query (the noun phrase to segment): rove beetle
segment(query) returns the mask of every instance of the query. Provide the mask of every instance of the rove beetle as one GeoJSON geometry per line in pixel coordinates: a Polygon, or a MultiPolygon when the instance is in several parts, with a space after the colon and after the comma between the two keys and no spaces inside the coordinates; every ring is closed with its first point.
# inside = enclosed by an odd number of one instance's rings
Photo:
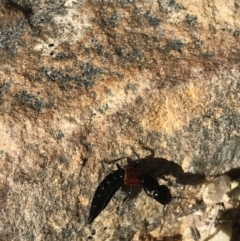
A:
{"type": "Polygon", "coordinates": [[[123,186],[130,186],[130,188],[133,186],[142,186],[142,187],[147,195],[154,199],[158,202],[164,205],[168,204],[171,200],[173,198],[171,194],[170,189],[165,185],[159,185],[158,180],[151,175],[146,173],[140,168],[136,165],[132,166],[133,165],[128,165],[123,168],[117,163],[117,170],[115,170],[104,178],[97,188],[93,197],[90,209],[89,216],[87,223],[89,224],[93,222],[93,221],[107,205],[118,189],[123,186]]]}

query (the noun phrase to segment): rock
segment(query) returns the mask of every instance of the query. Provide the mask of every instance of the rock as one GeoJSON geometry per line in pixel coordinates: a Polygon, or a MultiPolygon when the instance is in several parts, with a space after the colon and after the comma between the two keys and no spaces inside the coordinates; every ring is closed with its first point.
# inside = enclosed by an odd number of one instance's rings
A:
{"type": "Polygon", "coordinates": [[[224,175],[217,177],[212,180],[209,181],[205,186],[202,191],[202,195],[204,203],[210,205],[211,205],[223,202],[223,198],[224,194],[225,194],[231,190],[231,181],[229,177],[225,175],[224,175]]]}
{"type": "MultiPolygon", "coordinates": [[[[240,133],[239,89],[240,23],[239,6],[233,1],[222,0],[217,2],[191,1],[132,1],[128,0],[110,1],[97,1],[3,0],[0,4],[0,145],[0,240],[98,240],[182,240],[181,221],[176,220],[176,215],[187,216],[192,210],[188,206],[199,206],[197,197],[203,181],[214,175],[219,175],[235,169],[234,180],[239,179],[240,133]],[[158,182],[169,187],[173,196],[186,198],[174,198],[165,209],[139,189],[135,197],[122,204],[125,194],[119,190],[104,210],[91,225],[85,226],[91,200],[98,185],[104,177],[115,169],[115,165],[107,165],[103,161],[129,156],[135,160],[139,159],[132,149],[143,159],[151,153],[144,146],[152,148],[159,162],[150,164],[151,172],[157,171],[158,182]]],[[[118,162],[123,166],[128,162],[124,159],[118,162]]],[[[239,207],[234,203],[235,212],[239,207]]]]}

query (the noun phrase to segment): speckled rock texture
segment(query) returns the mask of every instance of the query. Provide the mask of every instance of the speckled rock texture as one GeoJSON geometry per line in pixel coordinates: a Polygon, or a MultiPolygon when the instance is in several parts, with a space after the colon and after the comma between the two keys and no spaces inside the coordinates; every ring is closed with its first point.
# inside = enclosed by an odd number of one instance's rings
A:
{"type": "MultiPolygon", "coordinates": [[[[0,204],[0,241],[36,240],[59,241],[89,240],[118,241],[240,240],[239,180],[240,176],[240,2],[223,0],[216,1],[164,0],[141,1],[133,0],[78,1],[70,0],[0,0],[0,204]],[[90,206],[95,190],[103,178],[116,169],[116,165],[105,162],[126,156],[137,160],[134,150],[142,159],[150,154],[146,147],[155,151],[155,159],[144,159],[145,170],[152,165],[151,173],[160,183],[168,186],[175,197],[165,209],[140,188],[135,188],[129,198],[124,202],[127,194],[124,190],[117,191],[108,205],[90,225],[86,225],[90,206]],[[227,175],[233,191],[225,194],[222,204],[204,204],[201,189],[217,176],[227,175]]],[[[122,166],[126,165],[126,158],[117,162],[122,166]]]]}

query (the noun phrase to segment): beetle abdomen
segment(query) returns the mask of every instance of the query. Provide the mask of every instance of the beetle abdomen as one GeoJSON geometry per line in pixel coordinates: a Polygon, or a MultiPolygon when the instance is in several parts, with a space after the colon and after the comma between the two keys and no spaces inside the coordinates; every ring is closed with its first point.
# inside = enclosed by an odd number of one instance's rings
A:
{"type": "Polygon", "coordinates": [[[91,204],[89,216],[88,220],[88,224],[90,224],[100,213],[107,205],[113,196],[120,187],[123,186],[125,173],[124,169],[123,169],[118,166],[118,170],[116,170],[111,173],[105,177],[96,190],[91,204]]]}

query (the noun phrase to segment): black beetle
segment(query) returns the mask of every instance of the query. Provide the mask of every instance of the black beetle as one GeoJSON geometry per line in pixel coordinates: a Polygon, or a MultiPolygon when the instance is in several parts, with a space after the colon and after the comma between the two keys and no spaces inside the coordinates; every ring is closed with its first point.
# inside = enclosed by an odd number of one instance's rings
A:
{"type": "Polygon", "coordinates": [[[161,204],[165,205],[169,203],[173,197],[172,196],[169,188],[165,185],[159,185],[157,179],[151,175],[146,173],[140,168],[135,165],[134,166],[128,165],[123,168],[117,164],[118,169],[114,171],[105,177],[96,190],[91,204],[88,221],[86,222],[89,224],[93,222],[93,221],[107,205],[113,196],[120,187],[125,186],[142,186],[147,195],[151,197],[161,204]]]}

